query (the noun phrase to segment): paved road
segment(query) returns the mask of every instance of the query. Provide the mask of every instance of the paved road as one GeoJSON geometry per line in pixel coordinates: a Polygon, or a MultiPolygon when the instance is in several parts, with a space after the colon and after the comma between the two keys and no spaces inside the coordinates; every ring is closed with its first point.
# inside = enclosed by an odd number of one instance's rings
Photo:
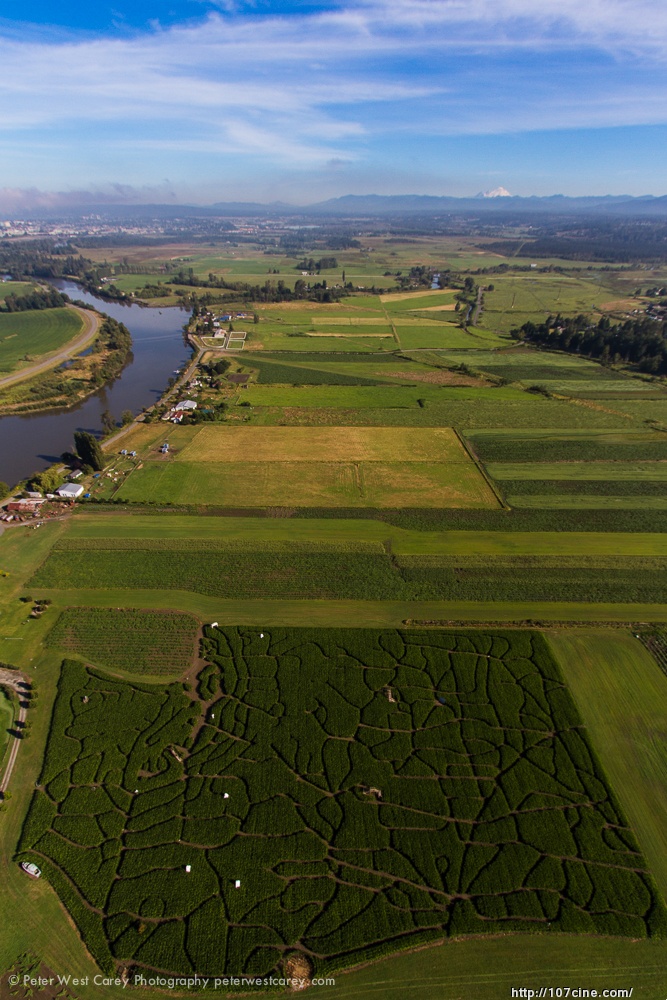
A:
{"type": "Polygon", "coordinates": [[[479,320],[482,308],[482,301],[483,289],[481,285],[479,285],[477,293],[477,298],[473,313],[470,322],[474,326],[478,325],[479,320]]]}
{"type": "MultiPolygon", "coordinates": [[[[17,757],[19,747],[22,742],[20,738],[14,737],[11,747],[9,756],[4,774],[0,782],[0,793],[2,796],[6,792],[17,757]]],[[[17,692],[20,698],[23,689],[18,686],[28,680],[27,676],[17,671],[12,671],[0,668],[0,684],[5,687],[11,687],[17,692]]],[[[25,723],[27,712],[26,707],[19,707],[18,723],[25,723]]]]}
{"type": "Polygon", "coordinates": [[[55,367],[86,348],[95,337],[103,320],[98,314],[92,312],[73,305],[66,306],[77,313],[84,321],[84,327],[81,333],[73,340],[68,342],[62,349],[43,360],[11,374],[0,379],[0,389],[4,388],[33,377],[42,372],[55,367]]]}

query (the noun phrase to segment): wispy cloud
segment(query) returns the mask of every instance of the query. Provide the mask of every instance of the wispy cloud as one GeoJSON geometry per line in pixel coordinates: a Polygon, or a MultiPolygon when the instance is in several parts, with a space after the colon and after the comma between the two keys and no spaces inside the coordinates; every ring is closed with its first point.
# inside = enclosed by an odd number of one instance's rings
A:
{"type": "Polygon", "coordinates": [[[278,17],[264,14],[265,6],[241,0],[216,0],[217,13],[167,29],[95,37],[57,36],[54,40],[0,28],[0,135],[61,141],[65,131],[73,152],[80,148],[153,150],[155,154],[187,150],[193,157],[227,155],[254,157],[258,162],[307,167],[363,159],[379,137],[487,134],[546,128],[585,128],[666,121],[667,5],[661,0],[384,0],[360,0],[278,17]]]}

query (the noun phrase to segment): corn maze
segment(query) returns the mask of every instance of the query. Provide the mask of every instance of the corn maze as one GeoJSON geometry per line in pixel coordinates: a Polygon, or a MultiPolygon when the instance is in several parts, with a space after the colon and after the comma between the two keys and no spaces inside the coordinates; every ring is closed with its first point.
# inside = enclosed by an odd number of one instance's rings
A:
{"type": "Polygon", "coordinates": [[[120,681],[71,660],[64,663],[42,772],[22,834],[18,859],[37,861],[77,923],[88,948],[103,968],[264,975],[300,951],[317,974],[447,936],[513,932],[576,932],[642,938],[666,933],[667,913],[590,746],[570,695],[542,636],[534,632],[269,629],[205,628],[202,670],[195,690],[120,681]]]}

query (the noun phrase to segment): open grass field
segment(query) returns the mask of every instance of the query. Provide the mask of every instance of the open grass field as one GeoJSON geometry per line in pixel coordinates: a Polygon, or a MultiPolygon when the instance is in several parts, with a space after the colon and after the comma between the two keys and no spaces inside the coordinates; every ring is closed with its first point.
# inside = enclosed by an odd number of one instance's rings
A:
{"type": "Polygon", "coordinates": [[[530,320],[537,323],[542,322],[549,314],[587,314],[599,312],[601,304],[610,300],[610,278],[597,271],[586,277],[569,274],[559,275],[554,274],[546,275],[514,274],[493,276],[494,291],[485,291],[484,322],[496,330],[506,332],[530,320]]]}
{"type": "Polygon", "coordinates": [[[338,976],[335,986],[327,988],[327,995],[335,1000],[402,1000],[407,996],[417,995],[427,1000],[474,997],[478,1000],[506,1000],[517,982],[534,984],[530,988],[549,988],[552,982],[567,984],[585,982],[600,995],[605,988],[624,988],[621,983],[632,983],[633,998],[652,1000],[663,992],[667,954],[667,941],[620,941],[611,939],[568,935],[515,937],[510,935],[497,938],[458,940],[454,939],[427,949],[394,956],[338,976]]]}
{"type": "Polygon", "coordinates": [[[458,387],[425,385],[415,386],[384,386],[372,387],[328,386],[324,385],[311,388],[295,388],[254,384],[243,390],[240,398],[254,406],[309,407],[389,408],[418,406],[420,399],[439,405],[454,402],[465,402],[468,409],[473,409],[469,401],[491,402],[496,406],[501,401],[525,402],[527,394],[511,387],[495,387],[486,389],[473,386],[458,387]]]}
{"type": "Polygon", "coordinates": [[[159,455],[131,473],[117,489],[120,500],[250,507],[262,506],[437,507],[498,506],[498,500],[452,430],[443,428],[339,428],[229,427],[209,425],[186,437],[189,443],[179,449],[180,436],[170,436],[172,451],[168,458],[159,455]]]}
{"type": "Polygon", "coordinates": [[[83,326],[82,318],[73,310],[64,308],[0,314],[0,372],[10,372],[17,369],[28,360],[35,360],[60,348],[79,334],[83,326]]]}
{"type": "Polygon", "coordinates": [[[449,428],[355,428],[349,427],[331,428],[233,427],[203,426],[186,447],[175,455],[176,461],[191,462],[245,462],[250,456],[253,463],[266,462],[304,462],[325,460],[331,462],[430,462],[456,464],[469,464],[470,459],[455,433],[449,428]]]}
{"type": "Polygon", "coordinates": [[[600,755],[619,801],[634,830],[662,893],[667,899],[667,745],[665,741],[665,720],[667,716],[667,678],[651,655],[631,633],[594,632],[550,633],[549,642],[579,709],[594,747],[600,755]]]}
{"type": "Polygon", "coordinates": [[[26,295],[33,291],[36,287],[34,283],[30,282],[12,281],[2,281],[0,284],[0,300],[4,300],[11,295],[21,296],[26,295]]]}
{"type": "Polygon", "coordinates": [[[442,464],[435,462],[329,462],[325,461],[289,462],[182,462],[147,463],[128,477],[117,490],[119,500],[233,507],[373,507],[497,507],[499,502],[474,463],[442,464]]]}
{"type": "Polygon", "coordinates": [[[313,599],[222,599],[184,590],[108,588],[104,590],[86,589],[59,590],[42,587],[39,592],[52,599],[56,609],[71,605],[91,607],[126,607],[185,612],[199,617],[204,621],[217,621],[225,625],[317,627],[367,627],[372,628],[401,627],[407,622],[448,624],[457,623],[548,623],[567,625],[571,623],[620,624],[640,622],[667,624],[667,608],[664,603],[642,603],[553,601],[439,600],[424,601],[313,599]]]}
{"type": "Polygon", "coordinates": [[[206,628],[203,653],[208,661],[196,692],[117,681],[75,663],[64,663],[42,771],[22,833],[19,858],[37,858],[99,964],[111,973],[119,962],[170,972],[266,974],[277,967],[285,948],[304,947],[317,974],[447,936],[513,931],[589,933],[636,938],[659,936],[667,927],[667,913],[578,717],[557,665],[538,632],[403,632],[259,630],[206,628]]]}

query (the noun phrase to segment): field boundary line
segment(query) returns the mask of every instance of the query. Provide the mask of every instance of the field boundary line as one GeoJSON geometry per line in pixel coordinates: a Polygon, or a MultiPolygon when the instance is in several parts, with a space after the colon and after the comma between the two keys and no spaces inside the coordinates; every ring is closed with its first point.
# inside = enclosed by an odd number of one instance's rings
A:
{"type": "Polygon", "coordinates": [[[511,510],[510,506],[508,505],[473,449],[455,426],[452,430],[465,452],[476,467],[484,479],[496,498],[501,508],[505,510],[511,510]]]}

